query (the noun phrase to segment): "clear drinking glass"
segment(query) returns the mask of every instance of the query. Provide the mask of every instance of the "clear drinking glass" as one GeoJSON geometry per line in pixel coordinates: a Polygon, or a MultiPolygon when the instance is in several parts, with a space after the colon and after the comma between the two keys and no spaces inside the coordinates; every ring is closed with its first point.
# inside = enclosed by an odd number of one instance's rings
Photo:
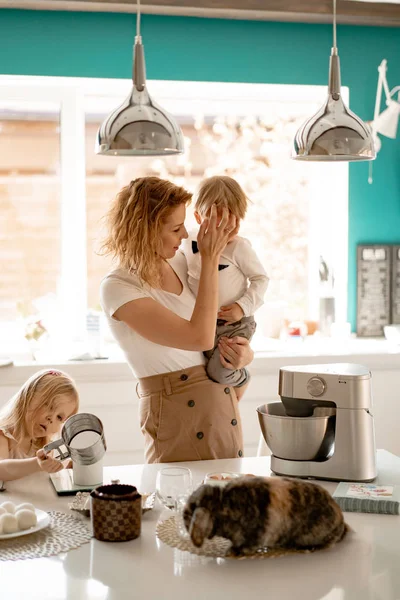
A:
{"type": "Polygon", "coordinates": [[[157,496],[161,503],[167,508],[173,510],[178,510],[178,498],[187,495],[191,492],[193,487],[192,476],[190,469],[182,467],[167,467],[162,469],[157,473],[156,486],[156,490],[157,496]]]}

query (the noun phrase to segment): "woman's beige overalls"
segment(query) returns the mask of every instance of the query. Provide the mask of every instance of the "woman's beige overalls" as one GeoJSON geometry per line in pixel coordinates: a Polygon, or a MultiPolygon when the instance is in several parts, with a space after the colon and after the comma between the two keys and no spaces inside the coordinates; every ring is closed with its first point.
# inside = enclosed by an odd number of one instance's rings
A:
{"type": "Polygon", "coordinates": [[[205,460],[242,457],[243,453],[243,444],[241,423],[237,400],[234,388],[215,383],[207,377],[204,365],[194,367],[139,379],[137,390],[140,401],[140,425],[145,438],[145,455],[147,463],[205,460]]]}

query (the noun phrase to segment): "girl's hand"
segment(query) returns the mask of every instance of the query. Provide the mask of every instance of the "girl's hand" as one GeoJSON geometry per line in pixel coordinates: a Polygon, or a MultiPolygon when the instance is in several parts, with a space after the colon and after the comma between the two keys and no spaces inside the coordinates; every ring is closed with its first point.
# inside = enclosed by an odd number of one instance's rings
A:
{"type": "Polygon", "coordinates": [[[64,468],[62,464],[59,460],[53,458],[45,453],[43,449],[37,451],[36,456],[37,461],[40,469],[48,473],[56,473],[64,468]]]}
{"type": "Polygon", "coordinates": [[[234,323],[241,320],[245,314],[239,304],[234,303],[226,306],[221,306],[218,314],[218,318],[230,322],[234,323]]]}
{"type": "Polygon", "coordinates": [[[254,357],[254,353],[250,346],[249,341],[245,338],[235,336],[237,337],[230,338],[224,337],[220,339],[218,346],[220,353],[220,361],[225,368],[232,369],[240,369],[251,363],[254,357]]]}
{"type": "Polygon", "coordinates": [[[197,239],[199,250],[202,258],[218,259],[221,253],[229,241],[232,234],[237,228],[236,217],[230,213],[225,207],[222,210],[221,222],[217,223],[217,210],[214,204],[210,210],[210,216],[205,218],[200,226],[197,239]]]}

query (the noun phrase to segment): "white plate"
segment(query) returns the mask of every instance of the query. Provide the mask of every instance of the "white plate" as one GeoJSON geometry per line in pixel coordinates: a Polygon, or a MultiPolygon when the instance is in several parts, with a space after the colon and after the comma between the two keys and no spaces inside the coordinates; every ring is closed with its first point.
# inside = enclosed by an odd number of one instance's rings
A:
{"type": "Polygon", "coordinates": [[[34,533],[46,527],[50,524],[50,516],[47,512],[37,509],[36,508],[37,524],[29,529],[15,532],[16,533],[2,534],[0,536],[0,540],[10,539],[13,538],[34,533]]]}
{"type": "Polygon", "coordinates": [[[228,472],[212,472],[205,475],[204,483],[210,485],[215,486],[222,487],[226,485],[231,481],[238,478],[244,475],[240,473],[228,472]],[[218,477],[222,477],[222,479],[215,479],[216,475],[218,477]]]}

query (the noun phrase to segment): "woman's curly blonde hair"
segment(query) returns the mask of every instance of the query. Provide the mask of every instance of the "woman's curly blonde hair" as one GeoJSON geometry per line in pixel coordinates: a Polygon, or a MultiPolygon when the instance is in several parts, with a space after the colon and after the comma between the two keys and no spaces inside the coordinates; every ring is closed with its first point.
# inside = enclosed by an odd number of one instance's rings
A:
{"type": "Polygon", "coordinates": [[[182,204],[189,204],[193,195],[183,188],[157,177],[143,177],[133,181],[118,193],[112,206],[106,217],[108,234],[102,245],[101,254],[111,254],[118,262],[121,267],[138,275],[143,282],[153,287],[160,287],[160,277],[159,258],[162,254],[161,231],[163,223],[171,210],[182,204]]]}

